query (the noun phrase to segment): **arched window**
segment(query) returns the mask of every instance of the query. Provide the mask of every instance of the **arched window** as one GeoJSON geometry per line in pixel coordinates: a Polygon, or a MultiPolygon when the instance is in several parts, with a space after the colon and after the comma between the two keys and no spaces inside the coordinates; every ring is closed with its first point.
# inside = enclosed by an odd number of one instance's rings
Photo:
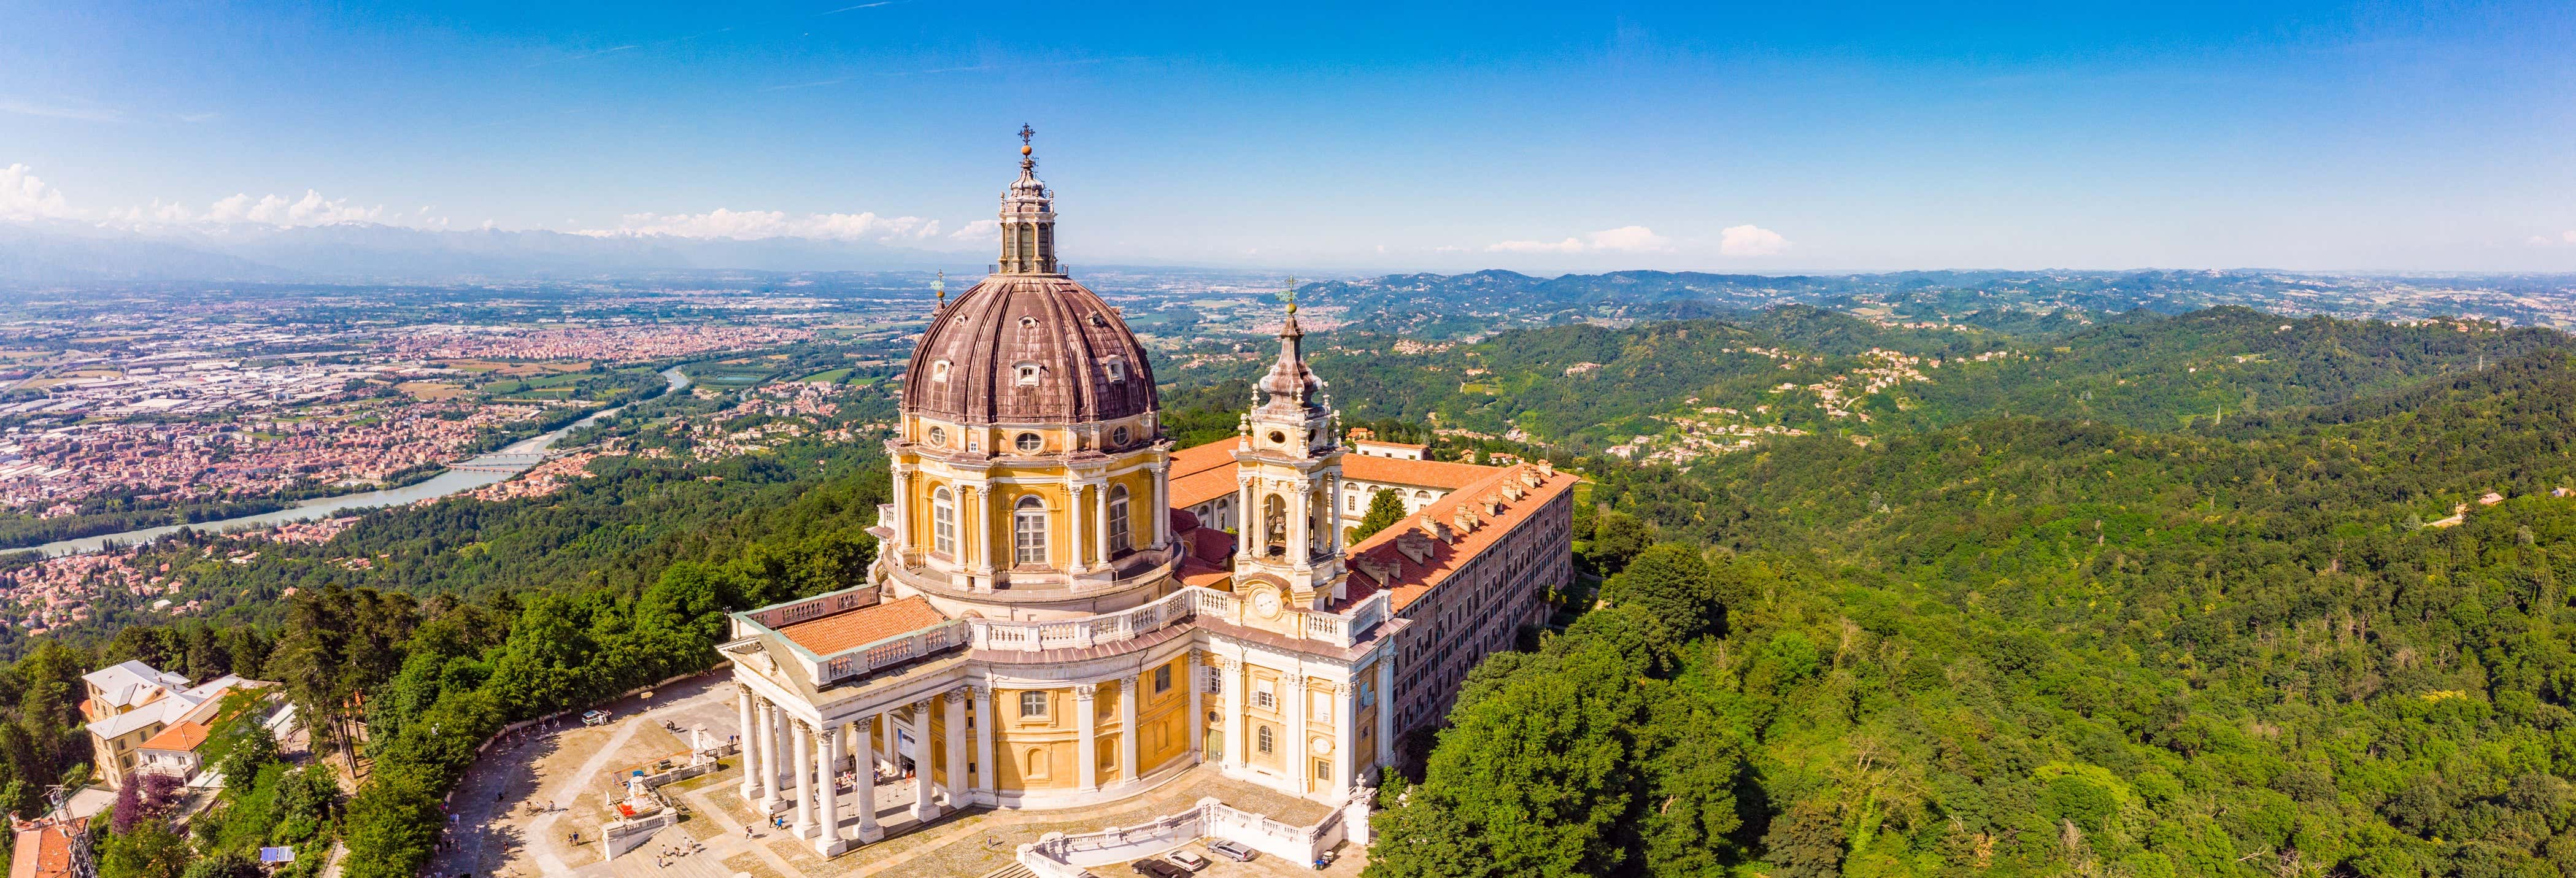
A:
{"type": "Polygon", "coordinates": [[[940,487],[934,491],[932,502],[932,513],[934,528],[934,552],[953,556],[956,552],[957,526],[957,512],[954,494],[947,487],[940,487]]]}
{"type": "Polygon", "coordinates": [[[1042,566],[1048,563],[1048,523],[1043,501],[1032,494],[1017,500],[1014,511],[1014,565],[1019,566],[1042,566]]]}
{"type": "Polygon", "coordinates": [[[1270,555],[1285,555],[1288,539],[1288,520],[1284,498],[1276,494],[1269,494],[1264,502],[1264,523],[1265,545],[1270,555]]]}
{"type": "Polygon", "coordinates": [[[1112,487],[1108,501],[1108,532],[1111,551],[1119,551],[1131,548],[1130,497],[1128,489],[1124,485],[1112,487]]]}
{"type": "Polygon", "coordinates": [[[1257,729],[1257,751],[1266,755],[1275,753],[1275,735],[1271,727],[1264,725],[1257,729]]]}
{"type": "Polygon", "coordinates": [[[1424,503],[1429,503],[1433,498],[1431,494],[1426,490],[1416,490],[1414,498],[1417,502],[1424,503]]]}

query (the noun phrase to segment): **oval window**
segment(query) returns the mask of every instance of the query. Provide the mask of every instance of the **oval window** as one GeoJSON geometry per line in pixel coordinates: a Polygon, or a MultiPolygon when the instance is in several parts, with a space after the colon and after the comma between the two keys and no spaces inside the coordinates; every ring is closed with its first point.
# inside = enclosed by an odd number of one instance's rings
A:
{"type": "Polygon", "coordinates": [[[1114,429],[1112,433],[1112,441],[1114,445],[1122,447],[1129,443],[1131,436],[1129,427],[1121,426],[1114,429]]]}
{"type": "Polygon", "coordinates": [[[945,447],[947,440],[947,434],[943,427],[931,427],[927,434],[929,444],[939,447],[945,447]]]}
{"type": "Polygon", "coordinates": [[[1043,449],[1043,440],[1038,434],[1031,432],[1019,434],[1015,440],[1015,446],[1021,453],[1035,453],[1043,449]]]}
{"type": "Polygon", "coordinates": [[[1270,432],[1268,437],[1270,442],[1274,444],[1285,445],[1287,437],[1284,432],[1274,430],[1270,432]]]}

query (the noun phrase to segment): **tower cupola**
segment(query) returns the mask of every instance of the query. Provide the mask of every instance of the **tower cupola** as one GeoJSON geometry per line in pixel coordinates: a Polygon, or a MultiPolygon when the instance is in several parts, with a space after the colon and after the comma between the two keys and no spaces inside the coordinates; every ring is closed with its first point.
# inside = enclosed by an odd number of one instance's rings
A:
{"type": "Polygon", "coordinates": [[[1035,130],[1025,124],[1019,133],[1023,142],[1019,177],[1009,185],[1002,196],[998,215],[1001,244],[997,274],[1048,275],[1059,274],[1054,235],[1055,215],[1052,209],[1052,192],[1034,173],[1036,164],[1031,143],[1035,130]]]}

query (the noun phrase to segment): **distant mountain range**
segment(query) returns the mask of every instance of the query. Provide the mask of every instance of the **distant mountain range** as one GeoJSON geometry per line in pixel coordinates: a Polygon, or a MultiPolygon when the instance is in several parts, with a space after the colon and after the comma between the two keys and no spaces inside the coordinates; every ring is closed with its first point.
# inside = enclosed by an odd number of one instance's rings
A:
{"type": "Polygon", "coordinates": [[[865,243],[796,238],[745,240],[680,238],[668,236],[597,237],[548,231],[436,231],[372,224],[133,231],[69,223],[0,223],[0,283],[65,283],[115,281],[276,281],[409,282],[509,278],[580,277],[697,269],[812,271],[925,269],[957,266],[975,257],[865,243]]]}

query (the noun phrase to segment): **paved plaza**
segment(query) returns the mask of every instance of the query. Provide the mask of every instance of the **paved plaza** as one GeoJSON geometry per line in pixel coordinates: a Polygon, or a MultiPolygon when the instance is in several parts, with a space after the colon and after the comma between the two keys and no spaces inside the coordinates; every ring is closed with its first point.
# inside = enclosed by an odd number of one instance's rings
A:
{"type": "MultiPolygon", "coordinates": [[[[912,785],[908,780],[881,785],[874,793],[886,839],[825,861],[812,850],[812,842],[770,827],[740,799],[740,761],[728,756],[719,772],[664,786],[661,791],[682,809],[680,822],[626,855],[610,862],[598,842],[610,798],[622,792],[621,780],[629,771],[687,751],[686,729],[704,728],[719,741],[730,740],[737,720],[731,685],[723,674],[709,674],[657,691],[653,699],[631,698],[605,706],[614,717],[608,725],[587,728],[572,720],[493,744],[451,795],[449,841],[430,866],[435,876],[621,876],[625,878],[836,878],[840,876],[981,876],[1012,867],[1017,847],[1051,832],[1078,833],[1150,821],[1212,795],[1234,807],[1297,825],[1310,825],[1327,815],[1324,806],[1193,767],[1143,795],[1111,804],[1053,811],[999,811],[974,807],[922,825],[908,815],[912,785]]],[[[1244,864],[1221,862],[1202,876],[1356,875],[1364,860],[1358,846],[1344,845],[1341,861],[1323,873],[1269,856],[1244,864]]],[[[855,826],[855,794],[844,788],[840,798],[843,820],[855,826]]],[[[1133,869],[1122,864],[1092,868],[1102,878],[1133,876],[1133,869]]]]}

